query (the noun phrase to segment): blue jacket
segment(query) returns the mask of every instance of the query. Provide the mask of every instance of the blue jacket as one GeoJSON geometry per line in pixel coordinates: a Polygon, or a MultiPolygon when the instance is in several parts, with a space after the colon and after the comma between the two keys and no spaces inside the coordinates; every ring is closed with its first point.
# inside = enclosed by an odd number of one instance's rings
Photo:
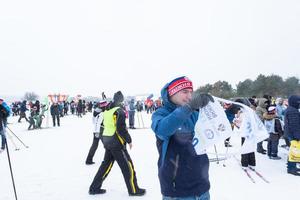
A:
{"type": "Polygon", "coordinates": [[[285,124],[284,129],[286,135],[287,135],[289,139],[294,140],[300,140],[300,113],[298,109],[299,109],[300,103],[300,96],[296,95],[291,95],[293,96],[289,97],[288,102],[289,105],[285,112],[284,119],[285,124]]]}
{"type": "Polygon", "coordinates": [[[129,106],[129,110],[127,111],[131,112],[135,112],[135,106],[134,101],[130,101],[129,106]]]}
{"type": "Polygon", "coordinates": [[[157,141],[156,143],[159,154],[158,167],[158,172],[161,188],[161,192],[164,196],[175,197],[180,197],[199,196],[206,192],[210,189],[209,177],[208,173],[209,167],[209,161],[206,154],[201,155],[197,155],[194,149],[192,142],[195,124],[198,118],[198,112],[193,112],[189,106],[177,106],[173,103],[169,101],[167,90],[168,84],[162,89],[161,93],[163,101],[163,106],[156,111],[152,116],[152,122],[151,129],[155,132],[157,141]]]}
{"type": "Polygon", "coordinates": [[[10,109],[4,101],[1,106],[0,104],[0,131],[3,131],[4,127],[6,127],[7,122],[7,118],[9,115],[10,109]]]}
{"type": "Polygon", "coordinates": [[[20,108],[20,112],[22,112],[22,113],[27,111],[28,109],[26,107],[26,100],[25,102],[23,101],[20,108]]]}

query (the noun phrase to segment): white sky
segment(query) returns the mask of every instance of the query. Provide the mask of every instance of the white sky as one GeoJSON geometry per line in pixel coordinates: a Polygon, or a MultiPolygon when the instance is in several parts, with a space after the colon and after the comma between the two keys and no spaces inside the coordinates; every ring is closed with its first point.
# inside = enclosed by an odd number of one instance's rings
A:
{"type": "Polygon", "coordinates": [[[22,95],[27,91],[34,91],[42,96],[53,92],[58,93],[90,95],[99,95],[103,90],[109,95],[120,89],[127,95],[142,93],[158,93],[165,83],[180,75],[186,75],[191,78],[196,87],[221,80],[229,81],[234,87],[239,81],[248,78],[253,80],[261,73],[267,75],[274,73],[286,78],[290,76],[300,77],[300,22],[300,0],[294,0],[180,0],[52,0],[0,0],[0,56],[1,78],[0,95],[22,95]]]}

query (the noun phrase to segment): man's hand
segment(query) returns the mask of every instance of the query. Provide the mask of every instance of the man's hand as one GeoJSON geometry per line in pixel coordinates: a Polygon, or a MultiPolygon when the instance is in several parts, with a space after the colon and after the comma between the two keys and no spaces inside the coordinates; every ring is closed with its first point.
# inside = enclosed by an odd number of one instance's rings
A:
{"type": "Polygon", "coordinates": [[[201,93],[198,91],[194,92],[193,92],[191,101],[188,104],[192,109],[197,110],[197,109],[205,107],[210,101],[213,102],[214,102],[214,100],[212,96],[208,94],[202,93],[201,93]]]}

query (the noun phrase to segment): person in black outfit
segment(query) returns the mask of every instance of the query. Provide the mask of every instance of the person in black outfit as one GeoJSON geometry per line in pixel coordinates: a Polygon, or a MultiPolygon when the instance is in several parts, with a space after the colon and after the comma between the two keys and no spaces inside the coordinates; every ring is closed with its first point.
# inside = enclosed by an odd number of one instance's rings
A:
{"type": "Polygon", "coordinates": [[[113,101],[110,106],[108,110],[105,111],[103,115],[104,117],[103,124],[104,128],[101,130],[102,140],[105,150],[104,158],[99,169],[98,170],[91,185],[90,184],[89,195],[102,194],[106,192],[106,190],[101,188],[103,182],[108,175],[115,161],[116,161],[121,169],[127,188],[129,196],[141,196],[145,194],[146,190],[139,187],[137,183],[136,174],[134,168],[133,163],[128,152],[126,148],[126,143],[128,143],[130,148],[132,148],[132,141],[127,129],[125,119],[126,119],[124,110],[121,106],[121,103],[124,99],[123,94],[119,91],[114,94],[113,101]]]}
{"type": "Polygon", "coordinates": [[[50,112],[53,120],[53,125],[55,128],[56,124],[56,120],[57,121],[57,125],[60,126],[60,116],[59,107],[58,103],[53,103],[50,108],[50,112]]]}
{"type": "Polygon", "coordinates": [[[82,117],[84,107],[83,104],[82,100],[81,99],[78,101],[77,108],[77,115],[78,117],[82,117]]]}
{"type": "Polygon", "coordinates": [[[19,124],[20,123],[22,118],[25,118],[26,121],[29,122],[28,118],[26,116],[26,111],[28,110],[26,106],[26,102],[27,104],[26,100],[24,100],[21,105],[20,108],[20,116],[18,120],[19,124]]]}

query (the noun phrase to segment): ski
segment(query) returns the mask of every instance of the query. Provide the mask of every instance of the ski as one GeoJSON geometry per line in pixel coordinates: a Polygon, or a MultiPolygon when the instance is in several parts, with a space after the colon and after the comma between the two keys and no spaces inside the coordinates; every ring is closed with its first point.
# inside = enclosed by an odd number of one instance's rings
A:
{"type": "Polygon", "coordinates": [[[255,182],[254,178],[250,175],[249,171],[241,165],[240,161],[235,155],[233,156],[238,163],[241,168],[245,173],[250,180],[251,180],[251,182],[255,183],[255,182]]]}
{"type": "Polygon", "coordinates": [[[246,174],[250,180],[254,183],[255,183],[255,181],[253,177],[252,177],[247,169],[242,167],[242,169],[246,174]]]}
{"type": "Polygon", "coordinates": [[[252,171],[265,182],[268,183],[270,183],[261,173],[257,172],[254,168],[250,167],[248,168],[252,171]]]}

